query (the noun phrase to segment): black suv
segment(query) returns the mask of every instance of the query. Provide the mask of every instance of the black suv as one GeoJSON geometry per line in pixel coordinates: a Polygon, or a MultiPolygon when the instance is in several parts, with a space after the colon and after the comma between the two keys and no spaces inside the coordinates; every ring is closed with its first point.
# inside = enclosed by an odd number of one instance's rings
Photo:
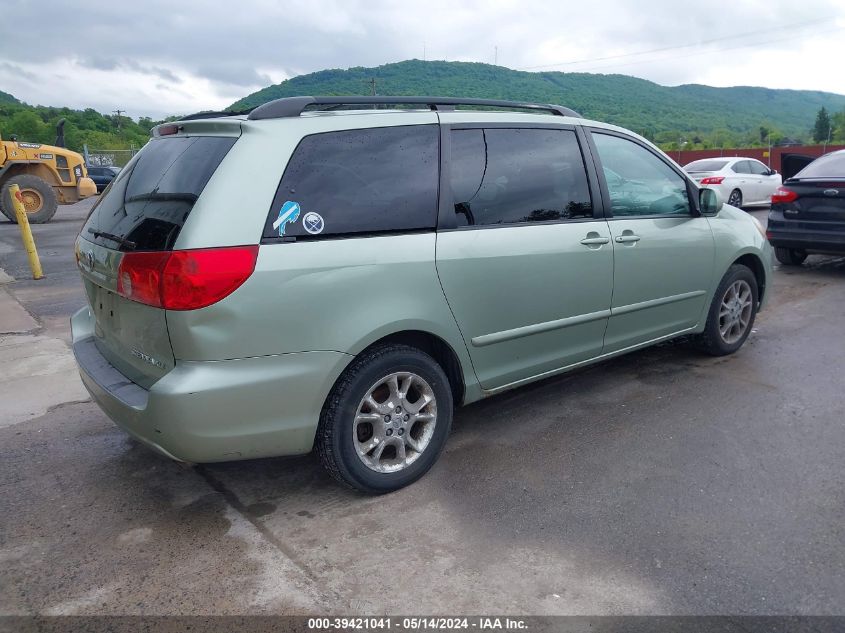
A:
{"type": "Polygon", "coordinates": [[[786,265],[801,265],[809,253],[845,254],[845,150],[839,150],[820,157],[783,183],[774,194],[768,220],[767,234],[770,242],[775,248],[775,255],[779,262],[786,265]]]}

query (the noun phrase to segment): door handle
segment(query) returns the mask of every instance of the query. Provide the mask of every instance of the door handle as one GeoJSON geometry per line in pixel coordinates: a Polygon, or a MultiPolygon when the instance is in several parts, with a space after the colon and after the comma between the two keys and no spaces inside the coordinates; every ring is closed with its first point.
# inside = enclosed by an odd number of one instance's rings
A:
{"type": "Polygon", "coordinates": [[[615,241],[618,243],[633,243],[638,242],[641,238],[639,236],[632,234],[626,234],[615,237],[615,241]]]}
{"type": "Polygon", "coordinates": [[[607,237],[586,237],[580,241],[581,244],[589,246],[594,245],[603,245],[609,243],[610,239],[607,237]]]}

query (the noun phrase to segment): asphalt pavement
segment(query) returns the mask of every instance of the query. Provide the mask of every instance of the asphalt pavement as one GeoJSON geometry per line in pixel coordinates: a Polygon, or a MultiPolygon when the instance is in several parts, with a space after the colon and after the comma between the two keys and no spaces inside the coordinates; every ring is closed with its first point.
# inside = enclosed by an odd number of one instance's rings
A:
{"type": "Polygon", "coordinates": [[[670,343],[513,391],[459,410],[446,449],[431,473],[414,485],[386,497],[365,497],[337,487],[312,456],[186,467],[153,454],[120,431],[86,397],[68,360],[68,315],[85,303],[71,246],[90,203],[61,208],[53,223],[33,227],[47,279],[30,281],[16,226],[0,221],[0,267],[14,279],[0,286],[0,298],[20,304],[0,311],[11,334],[0,335],[5,388],[0,395],[0,614],[504,614],[842,614],[845,610],[845,403],[842,392],[845,373],[845,258],[812,256],[801,269],[776,268],[773,298],[741,352],[719,360],[701,355],[684,342],[670,343]]]}

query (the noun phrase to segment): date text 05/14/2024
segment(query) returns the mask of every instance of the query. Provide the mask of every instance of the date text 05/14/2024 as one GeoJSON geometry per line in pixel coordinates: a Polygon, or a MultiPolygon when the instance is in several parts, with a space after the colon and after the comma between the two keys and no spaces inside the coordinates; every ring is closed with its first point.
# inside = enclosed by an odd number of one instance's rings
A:
{"type": "Polygon", "coordinates": [[[307,626],[311,630],[396,630],[400,631],[433,630],[508,630],[515,631],[527,629],[526,621],[518,618],[477,616],[472,618],[462,617],[339,617],[309,618],[307,626]]]}

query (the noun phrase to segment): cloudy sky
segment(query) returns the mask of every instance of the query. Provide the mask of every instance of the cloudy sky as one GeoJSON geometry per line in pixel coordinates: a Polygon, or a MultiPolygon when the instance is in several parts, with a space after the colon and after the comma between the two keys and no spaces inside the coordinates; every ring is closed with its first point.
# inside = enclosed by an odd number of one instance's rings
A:
{"type": "Polygon", "coordinates": [[[227,3],[197,0],[111,0],[107,2],[36,0],[2,0],[0,31],[0,88],[29,103],[125,111],[131,116],[161,116],[224,107],[252,91],[293,76],[327,68],[377,65],[414,58],[488,62],[516,69],[630,74],[666,85],[698,83],[720,86],[742,85],[821,90],[845,94],[845,0],[715,0],[694,3],[683,0],[594,0],[590,2],[532,2],[513,0],[427,0],[423,2],[364,0],[239,0],[227,3]]]}

